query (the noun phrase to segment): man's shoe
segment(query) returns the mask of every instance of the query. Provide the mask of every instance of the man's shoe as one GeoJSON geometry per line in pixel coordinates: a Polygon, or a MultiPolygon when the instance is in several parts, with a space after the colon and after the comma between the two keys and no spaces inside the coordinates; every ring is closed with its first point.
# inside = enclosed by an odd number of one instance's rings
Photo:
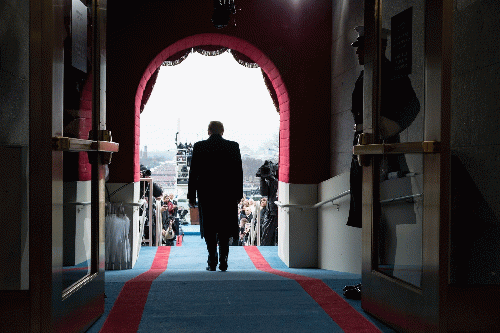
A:
{"type": "Polygon", "coordinates": [[[206,268],[207,271],[215,271],[217,266],[218,258],[217,254],[214,255],[216,256],[211,257],[209,254],[207,262],[208,266],[206,268]]]}
{"type": "Polygon", "coordinates": [[[225,271],[226,271],[228,267],[227,260],[228,259],[224,260],[224,259],[220,261],[219,265],[219,269],[224,272],[225,271]]]}

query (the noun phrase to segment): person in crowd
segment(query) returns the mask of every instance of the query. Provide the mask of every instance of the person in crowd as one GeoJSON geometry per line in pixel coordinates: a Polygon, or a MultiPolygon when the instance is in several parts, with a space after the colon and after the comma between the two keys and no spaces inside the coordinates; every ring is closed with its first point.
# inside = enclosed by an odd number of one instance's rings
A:
{"type": "MultiPolygon", "coordinates": [[[[153,205],[153,213],[151,217],[149,215],[149,208],[147,211],[147,223],[144,229],[144,234],[146,238],[149,238],[149,227],[152,226],[152,242],[155,246],[156,232],[156,206],[154,203],[154,199],[161,200],[162,194],[163,191],[159,185],[153,181],[153,193],[152,191],[153,201],[149,204],[149,199],[150,189],[149,184],[147,181],[145,191],[143,191],[142,185],[140,191],[140,197],[144,198],[148,201],[148,205],[151,204],[153,205]]],[[[140,174],[141,178],[151,178],[151,171],[141,164],[140,174]]]]}
{"type": "Polygon", "coordinates": [[[255,231],[260,230],[260,235],[256,236],[262,238],[262,236],[263,226],[266,214],[268,210],[267,203],[267,197],[262,197],[259,202],[259,207],[257,208],[259,211],[259,220],[257,221],[256,219],[255,224],[255,231]],[[260,221],[260,227],[256,226],[260,221]]]}
{"type": "Polygon", "coordinates": [[[238,220],[242,220],[241,219],[246,217],[245,211],[245,207],[243,206],[240,210],[239,208],[238,220]]]}
{"type": "Polygon", "coordinates": [[[177,217],[178,208],[177,201],[176,201],[173,193],[171,193],[169,194],[170,202],[174,203],[173,204],[173,210],[172,215],[175,217],[177,217]]]}
{"type": "Polygon", "coordinates": [[[245,207],[244,212],[244,218],[246,218],[248,222],[252,221],[253,220],[253,216],[252,209],[250,206],[246,206],[248,207],[245,207]]]}
{"type": "Polygon", "coordinates": [[[195,206],[197,196],[200,216],[200,236],[205,239],[208,251],[207,270],[215,272],[218,260],[220,271],[226,271],[228,267],[229,241],[231,237],[238,240],[239,234],[237,212],[238,206],[243,190],[243,175],[241,153],[237,142],[227,140],[222,137],[224,130],[223,124],[218,121],[211,121],[208,127],[209,139],[194,143],[193,149],[188,187],[188,199],[191,206],[195,206]],[[217,250],[217,243],[219,247],[219,254],[217,250]]]}
{"type": "Polygon", "coordinates": [[[244,205],[245,197],[242,197],[238,205],[238,217],[243,209],[244,205]]]}
{"type": "Polygon", "coordinates": [[[262,210],[267,208],[267,197],[262,197],[260,200],[260,205],[259,209],[261,210],[262,213],[262,210]]]}
{"type": "Polygon", "coordinates": [[[179,220],[177,217],[177,212],[178,206],[177,208],[176,202],[173,201],[174,196],[173,194],[169,194],[164,196],[164,200],[163,204],[167,206],[169,218],[173,223],[173,228],[176,236],[179,235],[179,220]]]}
{"type": "Polygon", "coordinates": [[[242,218],[240,221],[239,228],[239,240],[238,245],[240,246],[245,246],[248,240],[249,231],[249,222],[246,218],[242,218]]]}
{"type": "Polygon", "coordinates": [[[260,219],[261,223],[262,223],[266,212],[268,208],[267,207],[267,197],[263,197],[262,199],[261,197],[259,209],[260,211],[260,219]]]}
{"type": "Polygon", "coordinates": [[[248,201],[249,203],[249,207],[253,208],[252,209],[252,212],[255,207],[255,202],[251,197],[248,201]]]}

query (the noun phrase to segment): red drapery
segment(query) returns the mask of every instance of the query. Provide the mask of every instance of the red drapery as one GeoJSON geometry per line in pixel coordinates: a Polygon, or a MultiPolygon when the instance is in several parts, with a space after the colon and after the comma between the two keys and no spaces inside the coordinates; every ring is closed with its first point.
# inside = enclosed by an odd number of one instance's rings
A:
{"type": "MultiPolygon", "coordinates": [[[[213,45],[203,45],[191,48],[178,52],[171,56],[163,62],[162,66],[174,66],[183,62],[192,52],[196,52],[206,56],[217,56],[226,52],[229,50],[236,61],[241,65],[250,68],[257,68],[260,66],[245,55],[237,51],[229,49],[225,47],[213,45]]],[[[142,98],[140,111],[142,112],[150,96],[156,82],[160,68],[160,66],[150,78],[145,87],[142,98]]],[[[277,95],[272,85],[271,81],[264,71],[261,69],[264,81],[272,99],[274,106],[279,114],[279,104],[277,95]]]]}

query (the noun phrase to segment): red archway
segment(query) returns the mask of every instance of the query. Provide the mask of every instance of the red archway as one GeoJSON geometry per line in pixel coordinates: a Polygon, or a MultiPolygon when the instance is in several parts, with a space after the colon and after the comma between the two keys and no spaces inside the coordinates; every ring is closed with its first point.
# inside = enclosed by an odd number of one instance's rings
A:
{"type": "Polygon", "coordinates": [[[134,139],[135,143],[134,148],[134,182],[139,181],[139,171],[140,165],[139,158],[140,148],[139,144],[140,132],[140,118],[142,99],[147,83],[151,77],[167,58],[179,52],[187,49],[203,45],[212,45],[225,47],[239,52],[251,59],[261,67],[268,77],[277,95],[280,113],[280,134],[279,179],[283,182],[289,182],[289,167],[290,163],[289,144],[289,116],[290,116],[288,92],[277,68],[265,54],[253,45],[237,37],[220,34],[209,33],[192,36],[179,40],[162,51],[150,62],[141,79],[135,97],[135,128],[134,139]]]}

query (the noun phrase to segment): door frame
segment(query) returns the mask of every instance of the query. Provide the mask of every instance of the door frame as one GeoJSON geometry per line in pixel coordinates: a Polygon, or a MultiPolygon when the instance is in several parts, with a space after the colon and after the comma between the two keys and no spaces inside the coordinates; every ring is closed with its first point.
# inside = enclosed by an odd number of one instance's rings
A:
{"type": "MultiPolygon", "coordinates": [[[[371,157],[369,166],[363,167],[363,204],[362,215],[363,221],[362,242],[363,246],[362,257],[362,306],[364,310],[401,331],[444,331],[447,322],[441,318],[448,281],[450,186],[449,164],[450,158],[451,70],[452,22],[452,1],[442,0],[440,1],[426,1],[425,16],[425,49],[424,53],[425,77],[425,118],[424,141],[439,142],[439,151],[428,154],[424,153],[424,200],[422,240],[422,279],[420,288],[376,271],[377,259],[375,232],[376,225],[375,221],[380,216],[379,205],[374,205],[375,200],[379,200],[378,170],[373,162],[376,157],[371,157]]],[[[377,116],[380,105],[380,93],[377,82],[381,82],[381,26],[382,0],[365,0],[365,62],[364,97],[364,133],[368,133],[368,138],[378,138],[377,116]]]]}

